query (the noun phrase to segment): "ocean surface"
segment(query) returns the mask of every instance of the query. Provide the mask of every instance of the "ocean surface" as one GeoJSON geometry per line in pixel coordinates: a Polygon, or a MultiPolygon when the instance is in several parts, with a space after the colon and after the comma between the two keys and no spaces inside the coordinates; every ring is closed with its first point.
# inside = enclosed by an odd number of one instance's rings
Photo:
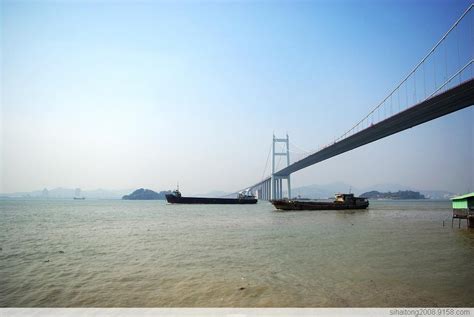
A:
{"type": "Polygon", "coordinates": [[[451,207],[449,201],[372,201],[368,211],[324,211],[278,212],[267,202],[244,206],[169,205],[162,201],[74,200],[25,201],[19,200],[2,200],[0,206],[0,307],[313,307],[474,306],[474,230],[466,229],[466,223],[451,228],[451,207]]]}

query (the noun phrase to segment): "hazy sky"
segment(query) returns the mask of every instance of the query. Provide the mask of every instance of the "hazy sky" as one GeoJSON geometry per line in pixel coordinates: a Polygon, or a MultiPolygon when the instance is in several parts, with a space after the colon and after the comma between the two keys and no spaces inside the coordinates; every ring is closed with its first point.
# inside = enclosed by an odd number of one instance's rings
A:
{"type": "MultiPolygon", "coordinates": [[[[81,1],[1,1],[1,41],[1,192],[25,191],[57,187],[107,188],[112,189],[143,187],[159,190],[173,188],[178,180],[184,193],[200,193],[214,190],[233,191],[259,181],[262,177],[273,131],[278,137],[288,133],[291,141],[303,149],[312,150],[334,139],[366,114],[402,79],[441,37],[469,5],[471,1],[239,1],[235,2],[81,1]]],[[[379,183],[396,183],[421,189],[438,189],[462,192],[474,189],[473,119],[474,111],[471,107],[355,150],[293,174],[293,186],[330,183],[339,181],[361,187],[379,183]]]]}

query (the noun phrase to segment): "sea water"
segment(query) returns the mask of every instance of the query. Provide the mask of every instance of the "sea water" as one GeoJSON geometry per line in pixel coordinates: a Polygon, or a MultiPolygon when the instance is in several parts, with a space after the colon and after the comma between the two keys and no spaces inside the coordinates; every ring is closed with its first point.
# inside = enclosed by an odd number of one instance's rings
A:
{"type": "Polygon", "coordinates": [[[474,230],[466,228],[466,222],[459,230],[457,221],[452,229],[450,201],[372,201],[367,211],[312,211],[278,212],[267,202],[249,205],[169,205],[162,201],[82,200],[2,200],[0,206],[0,307],[296,307],[473,306],[474,290],[474,230]]]}

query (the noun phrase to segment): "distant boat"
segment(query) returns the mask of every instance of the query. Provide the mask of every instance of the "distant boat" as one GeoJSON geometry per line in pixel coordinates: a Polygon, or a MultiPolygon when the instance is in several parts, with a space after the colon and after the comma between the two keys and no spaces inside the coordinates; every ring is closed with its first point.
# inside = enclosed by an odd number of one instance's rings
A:
{"type": "Polygon", "coordinates": [[[354,197],[354,194],[336,194],[334,202],[328,202],[305,200],[287,200],[289,199],[273,200],[271,202],[275,208],[282,210],[337,210],[360,209],[364,209],[368,208],[369,204],[368,200],[366,198],[358,197],[354,197]]]}
{"type": "Polygon", "coordinates": [[[218,198],[196,197],[183,197],[178,188],[170,194],[166,194],[166,198],[168,203],[175,204],[256,204],[257,200],[255,196],[249,191],[239,193],[237,198],[218,198]]]}
{"type": "Polygon", "coordinates": [[[80,188],[76,188],[75,191],[75,195],[73,199],[76,200],[85,200],[85,197],[81,196],[81,190],[80,188]]]}

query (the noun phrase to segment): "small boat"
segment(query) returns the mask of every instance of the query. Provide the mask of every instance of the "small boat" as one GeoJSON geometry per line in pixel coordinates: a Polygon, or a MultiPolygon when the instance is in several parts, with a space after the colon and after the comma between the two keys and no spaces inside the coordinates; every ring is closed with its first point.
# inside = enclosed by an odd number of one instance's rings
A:
{"type": "Polygon", "coordinates": [[[249,191],[241,192],[238,194],[237,198],[219,198],[197,197],[183,197],[178,188],[170,194],[166,194],[166,198],[168,203],[175,204],[256,204],[257,200],[255,196],[249,191]]]}
{"type": "Polygon", "coordinates": [[[80,188],[76,188],[75,190],[75,194],[73,198],[75,200],[85,200],[85,197],[81,195],[81,190],[80,188]]]}
{"type": "Polygon", "coordinates": [[[369,202],[366,198],[358,197],[354,197],[354,194],[336,194],[334,202],[328,202],[309,200],[296,200],[292,199],[272,200],[271,202],[274,206],[276,208],[280,210],[337,210],[360,209],[365,209],[369,206],[369,202]]]}

